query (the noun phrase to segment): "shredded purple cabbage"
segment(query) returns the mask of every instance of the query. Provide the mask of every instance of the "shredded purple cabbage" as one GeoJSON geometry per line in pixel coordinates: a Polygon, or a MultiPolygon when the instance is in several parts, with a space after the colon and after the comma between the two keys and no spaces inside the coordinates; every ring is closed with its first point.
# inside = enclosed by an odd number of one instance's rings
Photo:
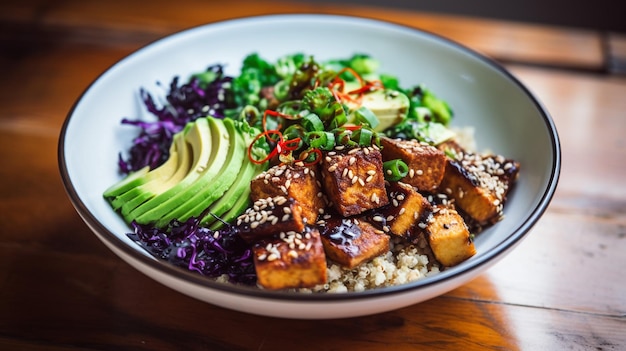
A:
{"type": "Polygon", "coordinates": [[[160,108],[149,93],[143,87],[140,91],[140,96],[148,111],[156,117],[157,121],[139,121],[126,118],[122,120],[122,124],[134,125],[140,128],[140,134],[133,140],[133,144],[128,152],[128,158],[124,159],[120,153],[118,164],[121,171],[126,174],[140,169],[146,166],[154,168],[165,162],[169,156],[169,149],[173,139],[173,135],[182,130],[187,123],[209,115],[219,118],[224,118],[226,110],[231,107],[228,89],[233,78],[223,74],[223,65],[211,65],[205,73],[210,73],[211,81],[202,80],[202,75],[195,75],[186,83],[179,86],[179,77],[174,77],[170,83],[169,90],[165,98],[167,102],[160,108]]]}
{"type": "Polygon", "coordinates": [[[148,225],[141,225],[135,222],[131,224],[135,232],[127,234],[130,239],[138,243],[153,256],[167,261],[172,264],[197,272],[205,276],[216,278],[224,274],[228,275],[230,282],[248,285],[256,285],[256,276],[251,247],[237,235],[236,228],[227,224],[221,229],[216,231],[200,226],[198,218],[193,217],[184,222],[175,220],[166,228],[161,229],[148,225]]]}

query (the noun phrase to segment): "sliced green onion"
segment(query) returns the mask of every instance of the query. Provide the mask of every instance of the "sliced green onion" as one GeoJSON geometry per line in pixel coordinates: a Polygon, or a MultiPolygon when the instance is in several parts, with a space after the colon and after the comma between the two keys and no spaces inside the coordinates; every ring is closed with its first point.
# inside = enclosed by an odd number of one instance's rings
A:
{"type": "Polygon", "coordinates": [[[320,131],[307,132],[306,137],[309,145],[313,148],[317,148],[323,150],[332,150],[335,145],[335,138],[334,134],[330,132],[320,131]]]}
{"type": "Polygon", "coordinates": [[[308,115],[304,116],[301,123],[305,130],[310,132],[311,131],[322,131],[324,130],[324,126],[322,121],[319,117],[319,116],[313,113],[309,113],[308,115]]]}
{"type": "Polygon", "coordinates": [[[347,123],[347,117],[343,108],[340,104],[336,104],[337,106],[335,109],[334,114],[335,112],[334,117],[331,121],[329,125],[328,129],[332,130],[342,126],[346,123],[347,123]]]}
{"type": "Polygon", "coordinates": [[[370,128],[374,128],[379,125],[379,120],[377,116],[368,108],[365,106],[361,106],[360,108],[354,111],[354,114],[358,122],[368,125],[370,128]]]}
{"type": "Polygon", "coordinates": [[[287,100],[288,96],[289,88],[289,82],[286,80],[279,80],[274,86],[274,96],[275,96],[277,100],[282,101],[287,100]]]}
{"type": "Polygon", "coordinates": [[[372,142],[373,134],[373,132],[369,129],[365,128],[361,128],[353,133],[353,138],[359,145],[364,146],[370,146],[372,142]]]}
{"type": "Polygon", "coordinates": [[[390,160],[383,163],[383,167],[385,179],[389,181],[398,181],[403,178],[408,174],[409,169],[406,163],[400,159],[393,159],[395,160],[390,160]]]}
{"type": "Polygon", "coordinates": [[[348,130],[337,130],[337,134],[336,138],[338,146],[339,145],[343,145],[351,147],[357,145],[357,143],[352,140],[351,141],[352,131],[348,130]]]}
{"type": "Polygon", "coordinates": [[[293,124],[289,126],[283,131],[283,136],[287,139],[292,139],[301,138],[301,139],[304,137],[305,133],[302,126],[297,124],[293,124]]]}
{"type": "Polygon", "coordinates": [[[290,101],[286,101],[282,103],[276,108],[276,112],[280,113],[281,115],[288,116],[292,116],[288,119],[298,119],[302,117],[298,114],[300,113],[302,108],[301,106],[301,102],[297,100],[294,100],[290,101]]]}

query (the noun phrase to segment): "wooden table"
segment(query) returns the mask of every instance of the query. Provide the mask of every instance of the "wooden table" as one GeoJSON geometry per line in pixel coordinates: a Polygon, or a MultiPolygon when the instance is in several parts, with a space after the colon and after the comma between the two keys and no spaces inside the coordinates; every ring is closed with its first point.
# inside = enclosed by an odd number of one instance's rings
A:
{"type": "Polygon", "coordinates": [[[626,348],[626,187],[623,182],[626,171],[626,77],[613,74],[624,42],[619,36],[588,30],[549,27],[358,6],[320,5],[305,2],[247,1],[213,2],[197,0],[20,1],[0,4],[0,226],[0,350],[249,350],[304,349],[327,350],[477,349],[532,350],[617,350],[626,348]],[[227,310],[188,298],[147,278],[106,249],[79,218],[64,192],[57,165],[57,145],[60,128],[74,101],[99,73],[132,51],[167,34],[204,23],[242,16],[290,12],[338,13],[377,18],[402,23],[444,35],[499,60],[541,99],[553,116],[561,138],[563,157],[561,181],[552,203],[529,237],[509,256],[470,283],[447,294],[404,309],[373,316],[341,320],[308,321],[267,318],[227,310]]]}

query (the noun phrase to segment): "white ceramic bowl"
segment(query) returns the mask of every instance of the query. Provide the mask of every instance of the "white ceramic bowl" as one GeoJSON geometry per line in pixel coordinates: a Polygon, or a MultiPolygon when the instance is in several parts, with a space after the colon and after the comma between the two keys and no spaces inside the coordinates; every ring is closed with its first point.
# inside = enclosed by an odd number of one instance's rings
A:
{"type": "Polygon", "coordinates": [[[503,67],[467,48],[438,36],[402,26],[369,19],[328,15],[276,15],[238,19],[205,25],[168,36],[137,51],[115,64],[92,83],[72,108],[62,129],[58,152],[61,175],[70,198],[78,213],[101,241],[126,262],[152,278],[182,293],[219,306],[255,314],[280,317],[311,319],[350,317],[379,313],[415,304],[445,293],[473,279],[515,248],[545,211],[555,191],[560,169],[560,145],[552,119],[536,97],[503,67]],[[102,197],[103,190],[120,179],[116,164],[118,153],[129,145],[137,130],[120,125],[121,117],[145,115],[137,94],[140,87],[152,87],[157,81],[168,83],[175,76],[185,77],[214,63],[226,63],[227,74],[237,75],[243,58],[254,51],[270,60],[285,54],[304,52],[320,59],[347,57],[355,53],[367,53],[381,61],[380,71],[399,75],[403,86],[425,84],[452,105],[455,111],[454,126],[475,126],[478,148],[489,148],[521,162],[522,169],[519,180],[505,207],[505,219],[476,238],[477,255],[461,264],[434,276],[404,285],[355,293],[302,294],[270,291],[213,282],[199,275],[156,260],[126,236],[130,229],[102,197]]]}

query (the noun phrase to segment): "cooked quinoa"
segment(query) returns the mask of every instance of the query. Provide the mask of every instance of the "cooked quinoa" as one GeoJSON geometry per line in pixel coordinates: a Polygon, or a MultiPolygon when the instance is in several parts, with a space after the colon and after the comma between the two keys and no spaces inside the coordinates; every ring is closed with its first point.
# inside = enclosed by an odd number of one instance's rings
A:
{"type": "Polygon", "coordinates": [[[396,238],[390,242],[390,250],[386,253],[352,269],[348,269],[330,261],[328,262],[327,277],[327,283],[310,289],[298,289],[299,292],[327,292],[332,293],[355,292],[384,287],[404,284],[424,278],[440,272],[439,267],[435,264],[430,263],[427,255],[421,253],[420,249],[414,244],[407,244],[396,238]]]}

